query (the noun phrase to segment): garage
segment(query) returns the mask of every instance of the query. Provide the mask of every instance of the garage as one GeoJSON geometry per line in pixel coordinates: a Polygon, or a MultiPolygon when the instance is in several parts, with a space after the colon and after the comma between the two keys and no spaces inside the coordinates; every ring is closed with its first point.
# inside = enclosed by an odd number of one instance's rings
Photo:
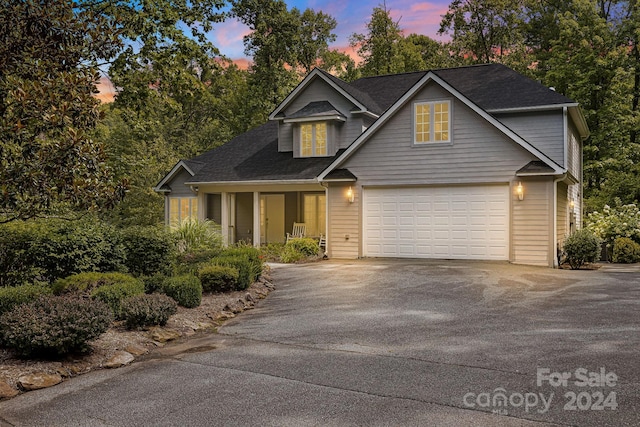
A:
{"type": "Polygon", "coordinates": [[[365,188],[363,194],[363,251],[365,256],[378,257],[509,260],[509,185],[486,185],[482,186],[414,187],[388,188],[365,188]]]}

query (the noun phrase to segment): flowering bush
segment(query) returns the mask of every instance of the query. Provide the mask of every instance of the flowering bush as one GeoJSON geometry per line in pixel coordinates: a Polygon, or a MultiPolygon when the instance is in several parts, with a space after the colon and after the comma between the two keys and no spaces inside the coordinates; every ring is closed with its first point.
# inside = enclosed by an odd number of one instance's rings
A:
{"type": "Polygon", "coordinates": [[[612,252],[613,246],[615,240],[622,237],[631,239],[637,243],[640,243],[640,209],[634,204],[623,205],[618,198],[614,207],[606,204],[601,212],[596,211],[587,215],[587,228],[604,241],[608,250],[608,254],[612,252]]]}

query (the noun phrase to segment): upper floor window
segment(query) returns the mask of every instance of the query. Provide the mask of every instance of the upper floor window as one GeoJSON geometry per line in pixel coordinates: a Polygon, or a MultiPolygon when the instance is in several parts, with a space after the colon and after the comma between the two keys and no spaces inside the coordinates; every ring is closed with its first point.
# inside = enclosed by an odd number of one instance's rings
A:
{"type": "Polygon", "coordinates": [[[416,144],[435,142],[451,142],[451,126],[450,101],[437,101],[435,102],[422,102],[414,104],[414,121],[415,125],[414,134],[414,140],[416,144]]]}
{"type": "Polygon", "coordinates": [[[320,123],[307,123],[301,124],[300,151],[301,157],[324,156],[327,156],[327,127],[326,123],[318,122],[320,123]]]}

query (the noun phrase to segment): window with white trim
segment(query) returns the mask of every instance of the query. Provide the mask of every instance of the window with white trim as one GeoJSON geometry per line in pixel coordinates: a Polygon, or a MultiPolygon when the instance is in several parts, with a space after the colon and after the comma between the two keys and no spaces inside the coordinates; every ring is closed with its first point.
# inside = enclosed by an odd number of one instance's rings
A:
{"type": "Polygon", "coordinates": [[[313,193],[306,193],[303,198],[304,218],[303,218],[306,225],[306,232],[309,237],[319,237],[321,234],[326,236],[326,198],[325,194],[313,193]]]}
{"type": "Polygon", "coordinates": [[[318,122],[316,123],[305,123],[300,125],[300,156],[302,157],[327,156],[327,124],[323,122],[318,122]]]}
{"type": "Polygon", "coordinates": [[[189,220],[198,220],[198,203],[196,197],[169,197],[169,226],[178,226],[183,222],[189,220]]]}
{"type": "Polygon", "coordinates": [[[435,101],[433,102],[420,102],[414,104],[414,143],[419,144],[437,142],[451,142],[451,101],[435,101]]]}

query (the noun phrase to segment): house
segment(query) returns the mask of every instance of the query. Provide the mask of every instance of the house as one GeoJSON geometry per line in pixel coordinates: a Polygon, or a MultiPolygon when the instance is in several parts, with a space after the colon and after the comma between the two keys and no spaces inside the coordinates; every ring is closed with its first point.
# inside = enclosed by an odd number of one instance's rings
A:
{"type": "Polygon", "coordinates": [[[166,218],[168,223],[190,218],[211,219],[221,224],[225,242],[247,241],[256,245],[283,241],[295,222],[305,222],[308,236],[326,236],[329,258],[385,257],[504,260],[516,263],[549,266],[557,265],[557,253],[568,233],[581,226],[582,196],[582,142],[590,134],[578,103],[500,64],[491,64],[364,78],[348,83],[316,68],[273,110],[267,123],[197,157],[179,162],[154,189],[166,197],[166,218]]]}

